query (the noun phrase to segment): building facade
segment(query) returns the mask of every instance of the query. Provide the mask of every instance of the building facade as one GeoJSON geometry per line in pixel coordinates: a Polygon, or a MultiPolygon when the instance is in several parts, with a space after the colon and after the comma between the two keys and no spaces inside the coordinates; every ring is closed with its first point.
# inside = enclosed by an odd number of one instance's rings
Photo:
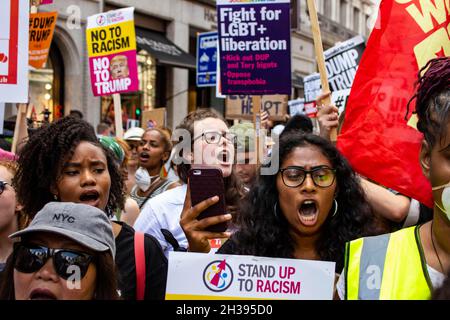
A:
{"type": "MultiPolygon", "coordinates": [[[[84,114],[84,118],[95,126],[103,120],[113,117],[111,97],[94,97],[91,89],[85,36],[87,17],[104,11],[131,6],[135,7],[135,20],[137,36],[140,88],[138,93],[121,96],[125,125],[128,119],[141,119],[143,111],[165,108],[166,119],[165,124],[172,128],[181,121],[188,112],[200,107],[212,107],[224,113],[224,100],[215,98],[215,88],[196,88],[194,59],[196,51],[196,33],[217,30],[217,14],[214,0],[147,0],[143,1],[131,0],[56,0],[53,4],[40,7],[39,11],[59,11],[58,19],[48,63],[45,69],[30,71],[30,106],[28,116],[41,120],[50,113],[50,120],[60,117],[72,110],[79,110],[84,114]],[[180,53],[178,57],[168,58],[153,50],[156,42],[167,54],[173,51],[180,53]]],[[[357,34],[367,37],[369,32],[368,22],[373,16],[376,5],[373,0],[316,0],[324,45],[326,49],[357,34]]],[[[303,92],[302,78],[316,71],[314,48],[307,9],[306,0],[291,0],[292,12],[291,16],[292,36],[292,68],[293,90],[292,98],[302,96],[303,92]]]]}

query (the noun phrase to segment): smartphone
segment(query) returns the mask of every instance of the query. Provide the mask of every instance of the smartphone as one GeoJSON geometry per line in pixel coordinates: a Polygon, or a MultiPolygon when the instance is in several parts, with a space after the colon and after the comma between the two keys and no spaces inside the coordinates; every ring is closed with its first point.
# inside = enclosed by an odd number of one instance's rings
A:
{"type": "MultiPolygon", "coordinates": [[[[225,195],[222,171],[216,168],[191,168],[188,173],[188,178],[190,190],[192,207],[203,201],[212,197],[217,196],[219,197],[219,201],[215,204],[209,207],[199,214],[197,218],[199,220],[209,217],[226,214],[225,195]]],[[[225,232],[228,227],[228,222],[224,222],[208,227],[205,231],[216,232],[225,232]]]]}

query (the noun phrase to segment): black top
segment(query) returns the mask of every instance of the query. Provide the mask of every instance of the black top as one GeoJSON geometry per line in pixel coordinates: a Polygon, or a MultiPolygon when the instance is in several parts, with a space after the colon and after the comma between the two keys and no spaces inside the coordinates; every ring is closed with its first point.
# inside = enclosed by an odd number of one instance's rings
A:
{"type": "MultiPolygon", "coordinates": [[[[136,267],[135,262],[134,239],[135,230],[126,223],[114,221],[122,226],[121,231],[115,240],[116,244],[116,255],[115,259],[119,274],[118,285],[122,299],[129,300],[136,300],[136,267]]],[[[151,235],[145,234],[144,241],[146,264],[146,275],[145,300],[165,300],[165,294],[168,266],[168,262],[158,241],[151,235]]]]}

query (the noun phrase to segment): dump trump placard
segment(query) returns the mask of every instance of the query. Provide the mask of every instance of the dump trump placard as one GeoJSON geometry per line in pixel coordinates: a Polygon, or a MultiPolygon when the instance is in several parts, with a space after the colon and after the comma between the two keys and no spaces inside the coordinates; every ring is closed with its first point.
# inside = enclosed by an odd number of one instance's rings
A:
{"type": "Polygon", "coordinates": [[[136,43],[134,20],[134,8],[125,8],[88,17],[88,23],[86,32],[89,61],[92,89],[95,96],[111,95],[112,94],[137,91],[139,87],[137,72],[136,43]]]}
{"type": "Polygon", "coordinates": [[[225,0],[217,0],[219,39],[221,92],[228,95],[235,94],[267,95],[272,94],[291,94],[290,21],[290,0],[249,0],[245,1],[225,0]]]}
{"type": "Polygon", "coordinates": [[[37,69],[44,68],[47,60],[56,24],[58,13],[56,12],[43,12],[43,13],[30,14],[29,29],[29,65],[37,69]]]}
{"type": "Polygon", "coordinates": [[[269,258],[250,256],[228,255],[170,252],[166,296],[166,300],[174,300],[183,299],[187,300],[206,299],[275,299],[298,300],[332,300],[333,292],[335,273],[335,262],[292,259],[269,258]]]}
{"type": "Polygon", "coordinates": [[[28,101],[28,51],[29,11],[29,0],[2,0],[0,3],[0,102],[21,103],[28,101]]]}

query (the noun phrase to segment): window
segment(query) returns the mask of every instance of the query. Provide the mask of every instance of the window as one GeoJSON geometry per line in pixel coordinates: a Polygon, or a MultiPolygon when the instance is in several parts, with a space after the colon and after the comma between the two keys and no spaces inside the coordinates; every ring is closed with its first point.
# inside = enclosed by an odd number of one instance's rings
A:
{"type": "Polygon", "coordinates": [[[340,3],[340,23],[345,26],[347,26],[347,14],[348,2],[345,0],[341,0],[340,3]]]}
{"type": "Polygon", "coordinates": [[[353,27],[354,31],[358,32],[359,34],[360,26],[360,11],[359,9],[355,7],[353,10],[353,22],[354,20],[353,27]]]}

